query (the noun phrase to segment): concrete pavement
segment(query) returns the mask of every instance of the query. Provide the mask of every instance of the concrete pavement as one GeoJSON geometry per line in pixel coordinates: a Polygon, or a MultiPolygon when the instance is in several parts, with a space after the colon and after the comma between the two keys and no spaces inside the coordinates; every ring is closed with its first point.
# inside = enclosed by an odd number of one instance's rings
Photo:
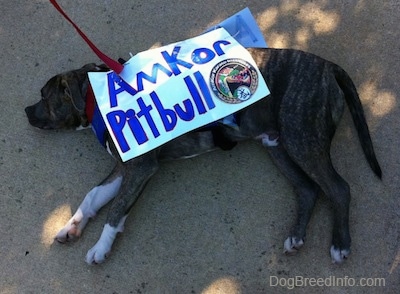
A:
{"type": "Polygon", "coordinates": [[[90,266],[83,262],[87,250],[96,242],[105,220],[107,207],[89,224],[80,241],[67,245],[53,244],[53,237],[76,209],[84,195],[107,175],[114,162],[97,142],[90,130],[81,132],[41,131],[32,128],[25,117],[24,108],[40,99],[40,89],[49,78],[60,72],[79,67],[86,63],[99,61],[68,23],[44,0],[2,2],[0,22],[0,35],[2,70],[0,82],[0,236],[0,293],[286,293],[298,279],[294,293],[397,293],[400,288],[400,252],[399,147],[400,143],[399,78],[400,59],[399,26],[400,6],[398,0],[378,1],[302,1],[238,1],[138,1],[72,1],[60,0],[60,4],[98,46],[112,56],[129,58],[128,54],[192,37],[247,6],[251,9],[264,33],[270,47],[296,48],[312,52],[341,65],[350,75],[358,88],[365,110],[376,152],[383,171],[383,181],[378,180],[369,168],[363,155],[347,108],[333,143],[332,156],[339,173],[350,183],[352,195],[351,211],[352,255],[346,263],[339,266],[331,264],[329,254],[331,227],[329,203],[324,199],[319,200],[309,227],[306,245],[296,257],[283,256],[283,244],[294,218],[295,196],[285,179],[273,165],[261,147],[254,143],[243,143],[230,152],[215,152],[193,159],[164,164],[146,189],[127,222],[125,233],[117,239],[112,254],[104,265],[90,266]],[[324,286],[312,285],[312,281],[304,278],[322,279],[324,286]],[[351,286],[368,283],[371,287],[351,286]]]}

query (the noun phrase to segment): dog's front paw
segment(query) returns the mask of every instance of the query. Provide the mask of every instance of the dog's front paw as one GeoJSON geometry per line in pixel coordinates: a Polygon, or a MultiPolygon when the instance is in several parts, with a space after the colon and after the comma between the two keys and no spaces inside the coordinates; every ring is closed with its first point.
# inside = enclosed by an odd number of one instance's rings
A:
{"type": "Polygon", "coordinates": [[[89,250],[86,256],[86,262],[91,265],[94,264],[98,264],[104,262],[107,257],[111,251],[112,245],[115,239],[118,232],[122,232],[122,227],[113,227],[108,224],[106,224],[103,229],[102,233],[99,240],[97,242],[94,247],[89,250]]]}
{"type": "Polygon", "coordinates": [[[85,261],[90,265],[103,263],[111,252],[111,245],[103,242],[102,243],[100,239],[95,245],[95,246],[90,249],[87,253],[85,261]]]}
{"type": "Polygon", "coordinates": [[[290,237],[286,239],[284,243],[284,253],[288,255],[292,255],[297,253],[300,248],[304,245],[304,240],[299,238],[294,237],[290,237]]]}
{"type": "Polygon", "coordinates": [[[330,250],[331,260],[332,258],[332,263],[340,264],[346,260],[350,254],[350,249],[343,249],[337,248],[333,245],[332,245],[330,250]]]}
{"type": "Polygon", "coordinates": [[[54,239],[60,243],[65,243],[69,241],[73,241],[80,237],[81,233],[82,233],[80,229],[79,228],[79,222],[76,221],[71,219],[57,234],[54,239]]]}
{"type": "Polygon", "coordinates": [[[77,239],[81,236],[83,229],[87,223],[89,219],[85,217],[80,209],[78,209],[78,210],[75,214],[67,223],[57,234],[55,237],[55,240],[61,243],[65,243],[69,241],[73,241],[77,239]]]}

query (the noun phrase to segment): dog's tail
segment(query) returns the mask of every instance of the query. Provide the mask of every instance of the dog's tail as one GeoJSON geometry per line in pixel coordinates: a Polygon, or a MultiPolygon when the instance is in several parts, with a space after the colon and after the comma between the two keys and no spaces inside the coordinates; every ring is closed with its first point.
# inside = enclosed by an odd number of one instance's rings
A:
{"type": "Polygon", "coordinates": [[[361,102],[355,86],[348,74],[344,70],[338,66],[335,66],[335,77],[339,85],[343,92],[352,117],[355,125],[362,148],[369,164],[372,169],[377,176],[381,179],[382,177],[382,172],[380,166],[376,157],[366,120],[361,102]]]}

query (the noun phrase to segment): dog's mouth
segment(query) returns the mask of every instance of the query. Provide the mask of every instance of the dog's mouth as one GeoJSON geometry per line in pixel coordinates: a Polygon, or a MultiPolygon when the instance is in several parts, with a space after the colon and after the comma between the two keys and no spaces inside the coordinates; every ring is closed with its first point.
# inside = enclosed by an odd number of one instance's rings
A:
{"type": "Polygon", "coordinates": [[[35,105],[29,106],[25,108],[25,112],[28,118],[29,123],[34,127],[44,130],[50,130],[66,128],[73,128],[78,127],[81,123],[80,118],[73,115],[68,117],[63,120],[57,120],[51,119],[50,115],[44,116],[43,114],[43,110],[40,105],[36,104],[35,105]],[[37,114],[41,114],[41,116],[37,114]]]}
{"type": "Polygon", "coordinates": [[[37,105],[35,104],[36,105],[29,106],[25,108],[25,112],[28,118],[30,125],[40,129],[54,129],[50,120],[39,118],[37,117],[36,113],[37,105]]]}

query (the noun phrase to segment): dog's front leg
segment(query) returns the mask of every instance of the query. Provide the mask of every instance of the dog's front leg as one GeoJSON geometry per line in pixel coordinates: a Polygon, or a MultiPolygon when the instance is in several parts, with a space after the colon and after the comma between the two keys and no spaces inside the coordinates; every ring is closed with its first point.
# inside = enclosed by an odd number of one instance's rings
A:
{"type": "Polygon", "coordinates": [[[73,240],[79,237],[90,218],[93,218],[99,210],[103,206],[116,196],[120,188],[123,177],[122,169],[118,166],[122,164],[117,164],[117,165],[107,178],[99,185],[95,187],[87,194],[77,210],[70,220],[67,223],[58,233],[55,238],[58,242],[63,243],[73,240]]]}
{"type": "Polygon", "coordinates": [[[86,262],[89,264],[96,264],[104,262],[110,251],[117,234],[123,231],[125,221],[130,210],[140,195],[148,181],[158,168],[157,151],[153,151],[124,163],[124,176],[122,181],[121,188],[111,205],[107,218],[107,220],[100,237],[96,244],[89,250],[86,256],[86,262]]]}

